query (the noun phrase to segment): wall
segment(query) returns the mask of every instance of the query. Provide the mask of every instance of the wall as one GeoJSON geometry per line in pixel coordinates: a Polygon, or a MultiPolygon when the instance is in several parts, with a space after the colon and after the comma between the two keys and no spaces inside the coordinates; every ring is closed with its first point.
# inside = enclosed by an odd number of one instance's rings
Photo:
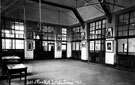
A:
{"type": "Polygon", "coordinates": [[[56,38],[55,43],[55,58],[62,58],[62,54],[61,43],[61,31],[62,33],[61,27],[57,26],[59,27],[56,27],[55,31],[56,35],[55,38],[56,36],[55,40],[56,38]],[[60,36],[60,40],[56,40],[58,39],[58,36],[60,36]],[[57,47],[60,46],[60,49],[57,47]]]}
{"type": "Polygon", "coordinates": [[[85,23],[85,27],[84,27],[83,31],[85,38],[82,40],[81,45],[82,43],[81,52],[81,60],[88,60],[88,46],[89,48],[88,44],[88,40],[87,42],[88,36],[87,38],[88,33],[87,35],[88,32],[87,29],[88,31],[87,27],[87,23],[85,23]]]}
{"type": "MultiPolygon", "coordinates": [[[[105,57],[105,63],[108,64],[113,64],[111,65],[115,64],[116,60],[115,61],[116,57],[116,42],[115,37],[116,33],[115,35],[115,28],[116,30],[115,25],[115,15],[113,15],[112,22],[113,23],[107,23],[106,28],[112,28],[113,30],[113,37],[111,38],[106,38],[106,44],[108,41],[112,41],[113,42],[112,47],[113,51],[112,49],[112,52],[107,52],[106,50],[105,57]]],[[[107,48],[107,44],[105,47],[107,48]]]]}
{"type": "Polygon", "coordinates": [[[67,58],[70,58],[72,54],[72,49],[71,51],[72,47],[71,49],[72,44],[71,46],[72,38],[71,28],[68,27],[67,30],[67,58]]]}

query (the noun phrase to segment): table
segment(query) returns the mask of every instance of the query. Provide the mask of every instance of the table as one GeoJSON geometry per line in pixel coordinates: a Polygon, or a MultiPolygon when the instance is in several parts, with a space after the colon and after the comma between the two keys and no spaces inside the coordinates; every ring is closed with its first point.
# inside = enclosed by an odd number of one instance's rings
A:
{"type": "Polygon", "coordinates": [[[9,79],[9,85],[11,84],[12,73],[13,74],[20,73],[20,77],[22,74],[22,72],[25,72],[25,80],[24,85],[26,85],[27,75],[27,67],[23,64],[8,64],[7,67],[9,79]]]}
{"type": "Polygon", "coordinates": [[[21,59],[20,57],[16,56],[3,56],[2,59],[2,75],[5,75],[7,70],[7,68],[6,70],[7,66],[6,68],[7,64],[15,64],[20,63],[21,59]]]}

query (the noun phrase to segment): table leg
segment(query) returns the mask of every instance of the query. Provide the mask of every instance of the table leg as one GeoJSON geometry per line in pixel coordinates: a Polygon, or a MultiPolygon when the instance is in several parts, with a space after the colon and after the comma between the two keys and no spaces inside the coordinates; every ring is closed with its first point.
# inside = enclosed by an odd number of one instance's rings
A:
{"type": "Polygon", "coordinates": [[[23,85],[26,85],[27,81],[27,69],[26,67],[25,74],[25,84],[23,85]]]}
{"type": "Polygon", "coordinates": [[[9,82],[8,80],[9,84],[10,85],[11,85],[11,74],[9,74],[9,82]]]}
{"type": "Polygon", "coordinates": [[[20,74],[20,80],[21,82],[22,73],[21,71],[20,74]]]}

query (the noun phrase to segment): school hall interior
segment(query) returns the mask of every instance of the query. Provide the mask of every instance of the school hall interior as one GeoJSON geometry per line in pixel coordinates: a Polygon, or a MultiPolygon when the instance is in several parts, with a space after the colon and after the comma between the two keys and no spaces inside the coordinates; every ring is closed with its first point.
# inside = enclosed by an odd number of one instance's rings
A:
{"type": "Polygon", "coordinates": [[[0,85],[135,85],[135,0],[1,0],[0,3],[0,67],[0,85]]]}

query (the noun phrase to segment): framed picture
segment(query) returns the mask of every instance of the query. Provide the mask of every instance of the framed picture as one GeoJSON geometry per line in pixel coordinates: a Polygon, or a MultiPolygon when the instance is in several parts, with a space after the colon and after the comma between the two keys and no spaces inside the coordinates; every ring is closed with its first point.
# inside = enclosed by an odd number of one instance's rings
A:
{"type": "Polygon", "coordinates": [[[57,40],[61,40],[61,35],[57,35],[57,40]]]}
{"type": "Polygon", "coordinates": [[[61,51],[61,41],[57,41],[57,51],[61,51]]]}
{"type": "Polygon", "coordinates": [[[27,39],[33,39],[33,33],[31,32],[27,32],[26,35],[27,35],[27,39]]]}
{"type": "Polygon", "coordinates": [[[82,40],[85,40],[85,32],[82,32],[81,35],[82,40]]]}
{"type": "Polygon", "coordinates": [[[106,41],[106,52],[113,52],[113,41],[106,41]]]}
{"type": "Polygon", "coordinates": [[[113,28],[112,27],[108,27],[106,30],[106,37],[109,38],[113,37],[113,28]]]}
{"type": "Polygon", "coordinates": [[[85,47],[86,45],[86,41],[82,41],[82,47],[85,47]]]}
{"type": "Polygon", "coordinates": [[[31,40],[27,41],[27,51],[32,51],[33,49],[33,41],[29,41],[31,40]]]}

